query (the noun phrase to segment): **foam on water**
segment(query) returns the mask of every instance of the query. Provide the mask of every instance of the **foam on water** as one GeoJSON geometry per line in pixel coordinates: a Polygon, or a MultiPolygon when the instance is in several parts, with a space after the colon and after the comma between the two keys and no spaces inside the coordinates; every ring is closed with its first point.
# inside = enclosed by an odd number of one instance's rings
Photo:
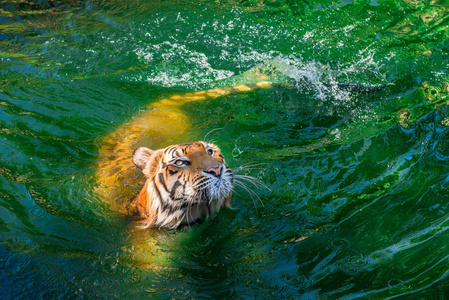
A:
{"type": "Polygon", "coordinates": [[[235,74],[231,71],[214,69],[209,62],[206,54],[194,50],[190,50],[184,45],[167,41],[160,44],[150,45],[145,49],[137,49],[135,53],[146,64],[150,65],[157,61],[156,57],[161,58],[163,63],[159,63],[158,67],[153,69],[149,69],[146,75],[146,79],[149,83],[166,87],[181,86],[189,86],[193,82],[202,83],[214,80],[219,80],[227,78],[235,74]],[[182,68],[178,68],[181,64],[182,68]]]}
{"type": "MultiPolygon", "coordinates": [[[[316,60],[306,61],[291,55],[282,55],[275,51],[271,51],[263,53],[254,50],[247,53],[240,52],[236,57],[232,58],[226,55],[227,51],[223,50],[220,58],[227,58],[228,62],[239,66],[243,64],[253,66],[243,73],[253,74],[254,79],[246,78],[250,81],[255,80],[257,75],[263,74],[268,76],[268,80],[278,83],[291,83],[299,90],[315,91],[317,99],[324,101],[329,98],[343,102],[351,100],[351,93],[346,89],[339,88],[341,83],[358,84],[348,79],[356,77],[367,70],[367,66],[377,70],[377,64],[373,58],[375,51],[367,51],[366,56],[360,53],[360,60],[348,66],[338,69],[328,63],[324,64],[316,60]]],[[[223,81],[237,74],[233,71],[213,68],[207,56],[203,53],[187,50],[186,45],[170,44],[169,52],[162,54],[165,61],[175,60],[184,62],[185,68],[179,69],[166,64],[157,69],[153,68],[148,71],[143,79],[152,84],[165,87],[183,87],[190,88],[196,85],[206,85],[219,81],[223,81]]],[[[135,53],[149,65],[153,60],[152,51],[148,50],[139,50],[135,53]]],[[[381,73],[375,72],[378,78],[384,77],[381,73]]],[[[162,49],[157,45],[157,50],[162,49]]]]}
{"type": "MultiPolygon", "coordinates": [[[[225,80],[244,73],[254,73],[269,74],[269,79],[278,83],[292,83],[300,90],[315,91],[317,98],[325,102],[330,96],[334,100],[343,102],[351,100],[351,94],[346,90],[339,88],[340,83],[356,84],[360,82],[377,84],[385,82],[385,76],[380,69],[384,62],[375,59],[375,44],[355,53],[352,62],[342,65],[329,61],[296,55],[286,54],[298,45],[314,42],[313,51],[323,52],[323,46],[328,41],[315,30],[300,30],[292,28],[274,28],[272,22],[256,23],[249,19],[243,17],[241,12],[234,11],[234,19],[230,21],[224,17],[211,21],[203,21],[200,26],[191,26],[197,21],[198,15],[179,14],[173,17],[167,16],[157,18],[152,22],[136,25],[132,28],[140,31],[127,42],[141,63],[147,66],[144,72],[137,74],[126,74],[127,79],[133,81],[146,81],[154,85],[164,87],[178,87],[191,90],[208,88],[216,82],[225,80]],[[175,33],[166,39],[161,39],[159,31],[162,26],[175,33]]],[[[345,34],[355,27],[351,25],[341,29],[345,34]]]]}

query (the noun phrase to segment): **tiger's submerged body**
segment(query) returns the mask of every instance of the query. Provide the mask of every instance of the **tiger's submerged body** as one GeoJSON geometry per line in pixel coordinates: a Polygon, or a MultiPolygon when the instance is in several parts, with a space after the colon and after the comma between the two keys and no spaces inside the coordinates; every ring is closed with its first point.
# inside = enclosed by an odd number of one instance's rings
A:
{"type": "MultiPolygon", "coordinates": [[[[269,88],[278,85],[294,88],[296,84],[289,84],[290,77],[283,74],[290,73],[292,67],[281,60],[273,60],[230,79],[235,85],[190,93],[179,94],[164,98],[147,106],[138,114],[106,136],[99,150],[97,177],[99,184],[98,192],[109,201],[117,204],[117,210],[136,215],[141,219],[140,228],[163,227],[174,228],[180,225],[193,223],[202,217],[206,218],[217,213],[220,208],[229,205],[230,192],[233,184],[232,171],[225,165],[223,157],[210,157],[206,155],[208,147],[219,153],[219,149],[214,145],[201,142],[183,144],[185,135],[191,135],[192,130],[190,121],[183,111],[183,104],[198,102],[216,98],[232,93],[246,92],[269,88]],[[217,159],[213,162],[222,165],[224,175],[227,179],[211,179],[209,189],[199,192],[201,180],[194,175],[210,177],[207,167],[200,167],[213,158],[217,159]],[[180,167],[169,163],[171,155],[179,156],[184,150],[190,154],[185,157],[196,157],[190,161],[191,165],[180,167]],[[139,147],[148,145],[156,151],[139,147]],[[212,196],[215,190],[219,196],[212,196]],[[134,160],[131,153],[137,148],[134,154],[134,160]],[[214,180],[215,189],[211,188],[214,180]],[[246,84],[236,84],[243,81],[246,84]],[[143,164],[144,158],[148,160],[143,164]],[[197,172],[192,170],[198,168],[197,172]]],[[[304,153],[327,145],[337,139],[331,134],[305,147],[288,147],[280,151],[273,149],[270,153],[271,158],[304,153]]],[[[343,84],[338,86],[343,89],[364,93],[379,91],[383,86],[364,86],[343,84]]]]}
{"type": "Polygon", "coordinates": [[[272,87],[271,82],[262,81],[252,84],[234,86],[172,96],[153,103],[145,110],[120,127],[105,138],[99,151],[99,160],[97,172],[97,178],[99,182],[99,192],[112,203],[116,204],[118,210],[137,217],[139,228],[159,227],[174,228],[184,224],[192,224],[216,215],[222,207],[229,207],[234,178],[232,171],[226,164],[223,156],[217,146],[202,141],[183,144],[177,144],[191,129],[190,122],[181,108],[186,103],[216,98],[230,93],[243,92],[272,87]],[[152,150],[141,145],[150,145],[157,150],[152,150]]]}

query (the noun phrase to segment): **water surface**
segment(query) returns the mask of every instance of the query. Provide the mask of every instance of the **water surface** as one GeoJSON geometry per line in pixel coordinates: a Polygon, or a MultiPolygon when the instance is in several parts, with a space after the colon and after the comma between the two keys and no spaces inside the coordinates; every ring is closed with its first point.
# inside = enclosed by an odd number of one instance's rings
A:
{"type": "Polygon", "coordinates": [[[445,1],[216,1],[105,1],[29,2],[9,1],[0,3],[0,294],[2,299],[77,298],[142,298],[317,299],[443,297],[449,288],[448,235],[449,217],[448,197],[449,123],[448,101],[449,4],[445,1]],[[175,231],[138,231],[96,191],[95,169],[104,137],[153,102],[176,94],[242,83],[241,74],[257,68],[277,83],[272,89],[225,96],[206,102],[188,104],[183,108],[192,123],[192,130],[178,142],[208,139],[220,146],[234,172],[258,177],[267,187],[248,185],[258,196],[237,187],[232,200],[234,211],[223,210],[213,221],[175,231]],[[375,93],[359,93],[365,87],[384,87],[375,93]]]}

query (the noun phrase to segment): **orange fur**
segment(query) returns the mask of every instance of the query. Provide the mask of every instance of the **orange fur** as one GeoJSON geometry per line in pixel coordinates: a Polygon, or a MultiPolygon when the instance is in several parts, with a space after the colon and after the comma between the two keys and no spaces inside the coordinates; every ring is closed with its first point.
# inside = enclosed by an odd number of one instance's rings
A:
{"type": "Polygon", "coordinates": [[[229,206],[230,194],[233,184],[233,175],[231,169],[226,165],[219,148],[212,144],[201,142],[193,142],[184,144],[170,146],[164,149],[154,150],[144,147],[137,148],[133,153],[133,160],[147,177],[146,183],[134,201],[130,204],[129,211],[140,218],[140,228],[146,228],[151,226],[174,228],[180,225],[193,223],[200,219],[206,219],[218,213],[221,207],[229,206]]]}
{"type": "Polygon", "coordinates": [[[151,226],[155,222],[156,218],[157,212],[151,209],[153,203],[153,199],[149,196],[148,191],[148,186],[151,182],[148,179],[134,201],[129,205],[128,209],[131,214],[139,217],[144,224],[151,226]]]}

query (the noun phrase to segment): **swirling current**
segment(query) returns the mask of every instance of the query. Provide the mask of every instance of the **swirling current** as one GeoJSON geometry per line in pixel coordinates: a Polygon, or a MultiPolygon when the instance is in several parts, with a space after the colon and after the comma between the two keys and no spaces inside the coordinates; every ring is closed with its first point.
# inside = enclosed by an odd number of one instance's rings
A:
{"type": "Polygon", "coordinates": [[[369,299],[408,298],[441,299],[449,294],[449,173],[447,164],[449,160],[449,3],[442,0],[328,0],[306,1],[272,0],[210,1],[34,0],[0,2],[0,298],[5,299],[314,299],[369,299]],[[174,95],[246,83],[259,73],[274,83],[270,89],[230,94],[208,101],[190,103],[182,108],[191,123],[191,130],[177,142],[208,139],[218,145],[236,174],[258,178],[236,186],[232,201],[233,210],[222,210],[217,217],[204,223],[175,230],[136,230],[125,216],[110,207],[111,200],[97,193],[96,169],[103,138],[155,101],[174,95]]]}

